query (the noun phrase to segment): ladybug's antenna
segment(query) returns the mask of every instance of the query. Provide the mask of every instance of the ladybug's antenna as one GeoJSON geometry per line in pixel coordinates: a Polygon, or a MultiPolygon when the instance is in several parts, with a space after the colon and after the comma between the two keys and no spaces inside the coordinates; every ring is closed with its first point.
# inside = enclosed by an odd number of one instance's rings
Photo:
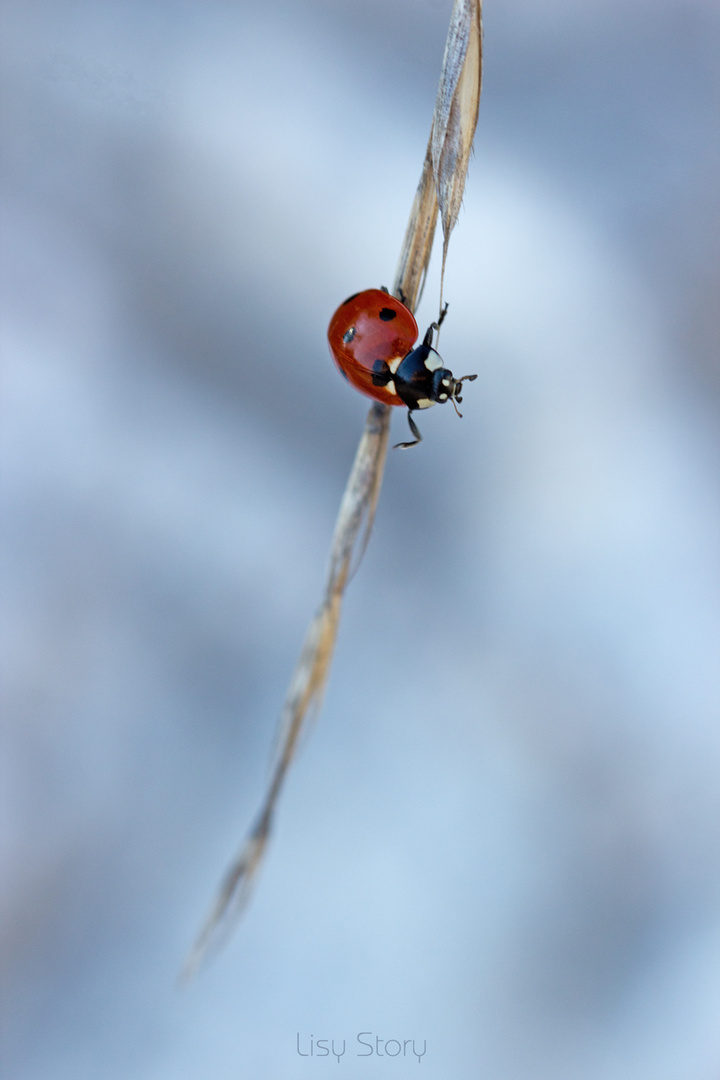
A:
{"type": "Polygon", "coordinates": [[[462,389],[461,384],[465,381],[474,381],[477,377],[477,375],[468,375],[454,381],[452,392],[450,399],[459,418],[463,418],[457,407],[458,403],[462,403],[462,398],[458,392],[462,389]]]}

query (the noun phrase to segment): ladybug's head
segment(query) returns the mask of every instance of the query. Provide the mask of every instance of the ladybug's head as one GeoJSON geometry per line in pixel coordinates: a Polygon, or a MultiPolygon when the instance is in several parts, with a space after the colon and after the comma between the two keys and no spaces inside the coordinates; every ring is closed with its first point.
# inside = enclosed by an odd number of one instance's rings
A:
{"type": "Polygon", "coordinates": [[[460,416],[457,404],[462,402],[461,390],[463,382],[476,380],[477,375],[465,376],[456,380],[451,371],[442,367],[433,372],[432,392],[434,400],[441,404],[450,399],[455,409],[456,413],[460,416]]]}

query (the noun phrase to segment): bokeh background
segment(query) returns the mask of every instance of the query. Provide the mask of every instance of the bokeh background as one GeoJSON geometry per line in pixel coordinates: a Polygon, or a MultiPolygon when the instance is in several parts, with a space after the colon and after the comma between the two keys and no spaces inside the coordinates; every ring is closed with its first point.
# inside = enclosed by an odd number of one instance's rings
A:
{"type": "MultiPolygon", "coordinates": [[[[448,407],[422,416],[423,446],[390,455],[375,533],[348,596],[326,705],[288,782],[273,842],[249,913],[227,950],[184,991],[175,975],[264,791],[283,694],[321,588],[333,521],[367,408],[331,367],[324,334],[330,313],[348,293],[391,281],[424,154],[451,0],[141,0],[7,0],[3,4],[3,761],[2,836],[3,1059],[8,1080],[219,1080],[420,1075],[448,1080],[717,1080],[720,1076],[720,793],[718,524],[720,163],[718,135],[720,10],[715,0],[505,0],[485,6],[486,81],[464,209],[450,248],[441,353],[457,375],[478,371],[459,422],[448,407]],[[356,1056],[364,1041],[414,1039],[425,1057],[356,1056]],[[298,1055],[333,1037],[343,1059],[298,1055]]],[[[423,328],[437,313],[440,260],[436,256],[418,317],[423,328]]]]}

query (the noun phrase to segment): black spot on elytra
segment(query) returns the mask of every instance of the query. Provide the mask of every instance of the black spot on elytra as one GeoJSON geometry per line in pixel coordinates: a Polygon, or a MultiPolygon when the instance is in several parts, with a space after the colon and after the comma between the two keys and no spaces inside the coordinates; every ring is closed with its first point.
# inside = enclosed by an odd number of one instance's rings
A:
{"type": "Polygon", "coordinates": [[[360,293],[355,293],[346,299],[341,305],[342,306],[340,307],[345,306],[355,299],[359,294],[360,293]]]}
{"type": "Polygon", "coordinates": [[[349,344],[353,339],[355,335],[356,331],[356,327],[350,327],[344,334],[342,339],[345,344],[349,344]]]}
{"type": "Polygon", "coordinates": [[[378,359],[373,363],[372,376],[372,381],[374,386],[386,386],[392,377],[390,370],[386,361],[382,359],[378,359]]]}
{"type": "Polygon", "coordinates": [[[383,321],[389,322],[396,318],[397,313],[393,308],[383,307],[379,313],[379,318],[383,321]]]}

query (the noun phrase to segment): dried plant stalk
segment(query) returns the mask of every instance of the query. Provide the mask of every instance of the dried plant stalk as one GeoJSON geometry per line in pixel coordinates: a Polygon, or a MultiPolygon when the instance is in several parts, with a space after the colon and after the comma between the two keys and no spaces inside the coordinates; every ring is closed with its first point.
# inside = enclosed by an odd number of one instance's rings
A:
{"type": "Polygon", "coordinates": [[[432,159],[432,132],[427,149],[420,181],[415,197],[402,247],[393,290],[395,294],[402,297],[405,304],[414,312],[421,296],[430,259],[435,233],[438,211],[438,205],[432,159]]]}
{"type": "Polygon", "coordinates": [[[370,409],[338,515],[332,542],[329,572],[322,603],[310,625],[286,696],[281,718],[278,756],[263,804],[241,852],[226,874],[213,907],[183,969],[182,979],[190,978],[207,955],[220,947],[245,907],[270,834],[274,813],[287,771],[295,755],[300,736],[310,718],[318,713],[326,684],[337,634],[343,596],[350,572],[351,560],[357,547],[362,552],[371,528],[382,482],[389,432],[389,407],[376,402],[370,409]]]}
{"type": "MultiPolygon", "coordinates": [[[[361,558],[373,524],[386,459],[391,407],[375,402],[370,409],[339,512],[332,541],[328,575],[322,602],[310,626],[282,710],[278,756],[262,807],[240,853],[227,872],[214,905],[184,967],[183,977],[190,977],[205,958],[222,944],[247,902],[269,838],[280,793],[306,723],[320,708],[334,649],[344,593],[350,574],[354,554],[361,558]]],[[[444,230],[443,271],[449,236],[457,219],[477,117],[480,86],[481,0],[456,0],[453,10],[429,144],[401,252],[393,289],[413,311],[421,293],[429,263],[439,208],[444,230]]]]}
{"type": "Polygon", "coordinates": [[[457,221],[462,200],[478,114],[482,75],[482,31],[481,0],[466,0],[454,5],[445,51],[430,140],[434,176],[443,229],[443,247],[442,276],[443,281],[450,235],[457,221]]]}

